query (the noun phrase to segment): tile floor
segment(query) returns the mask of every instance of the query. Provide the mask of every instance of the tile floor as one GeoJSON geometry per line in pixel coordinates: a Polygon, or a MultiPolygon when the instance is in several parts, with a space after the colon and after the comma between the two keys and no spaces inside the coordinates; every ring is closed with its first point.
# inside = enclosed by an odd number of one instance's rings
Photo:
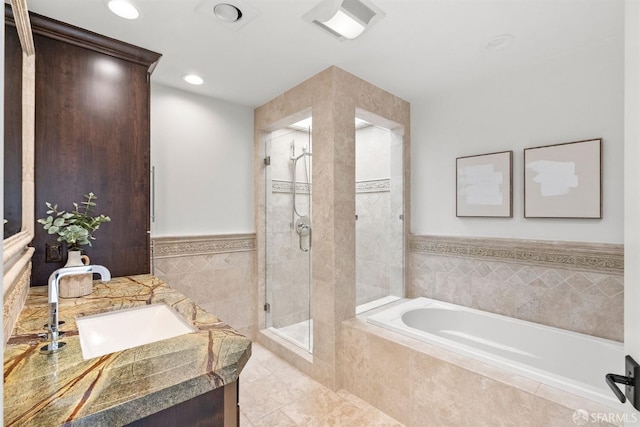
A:
{"type": "Polygon", "coordinates": [[[346,427],[403,426],[402,424],[345,390],[332,391],[294,368],[254,341],[252,345],[252,356],[240,376],[240,427],[280,426],[285,427],[342,426],[346,427]]]}

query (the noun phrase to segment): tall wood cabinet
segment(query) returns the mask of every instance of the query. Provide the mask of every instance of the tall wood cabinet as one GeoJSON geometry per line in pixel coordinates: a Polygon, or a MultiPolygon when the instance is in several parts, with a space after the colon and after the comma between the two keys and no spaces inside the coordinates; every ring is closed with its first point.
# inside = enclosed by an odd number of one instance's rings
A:
{"type": "MultiPolygon", "coordinates": [[[[106,266],[115,277],[150,272],[150,80],[150,74],[162,55],[35,14],[31,14],[36,56],[35,171],[35,214],[37,219],[46,216],[45,202],[57,203],[61,209],[72,209],[72,202],[82,202],[85,194],[92,192],[98,195],[96,212],[111,216],[111,222],[103,224],[95,234],[96,240],[91,247],[84,247],[92,263],[106,266]]],[[[56,240],[37,225],[35,231],[32,285],[44,285],[52,271],[62,266],[63,262],[45,263],[45,244],[56,240]]]]}

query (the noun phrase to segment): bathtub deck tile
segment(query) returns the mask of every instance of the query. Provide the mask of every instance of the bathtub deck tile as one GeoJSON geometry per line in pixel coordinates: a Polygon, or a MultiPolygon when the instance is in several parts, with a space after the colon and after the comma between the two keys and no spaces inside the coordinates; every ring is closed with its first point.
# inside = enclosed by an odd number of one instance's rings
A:
{"type": "MultiPolygon", "coordinates": [[[[389,344],[398,347],[389,352],[399,363],[410,362],[404,376],[399,368],[391,369],[396,375],[391,379],[383,374],[377,377],[375,369],[368,377],[351,379],[357,387],[365,382],[370,394],[360,396],[410,426],[422,427],[437,426],[492,426],[505,425],[522,427],[559,426],[575,425],[573,418],[576,410],[582,409],[591,414],[602,414],[621,417],[613,409],[548,386],[522,376],[513,374],[493,366],[426,343],[403,336],[366,323],[363,318],[342,323],[346,335],[352,337],[363,335],[369,336],[368,343],[376,343],[368,349],[366,357],[373,360],[381,350],[387,352],[386,346],[378,341],[389,338],[389,344]],[[408,407],[394,399],[404,395],[403,385],[408,392],[408,407]]],[[[384,356],[372,362],[373,366],[381,366],[391,362],[384,356]]],[[[589,425],[612,426],[617,424],[590,421],[589,425]]],[[[351,367],[347,361],[343,369],[348,372],[351,367]]],[[[352,354],[349,360],[358,360],[357,354],[352,354]]],[[[358,348],[354,347],[350,351],[357,353],[358,348]]],[[[350,383],[344,385],[350,390],[350,383]]]]}
{"type": "Polygon", "coordinates": [[[621,414],[624,407],[622,404],[619,409],[614,408],[592,401],[545,384],[541,384],[536,394],[536,395],[553,402],[562,402],[563,406],[572,411],[583,409],[590,413],[606,413],[621,414]]]}
{"type": "Polygon", "coordinates": [[[410,398],[409,391],[407,387],[400,389],[388,386],[383,383],[372,381],[371,386],[372,405],[375,407],[388,414],[400,422],[408,424],[409,420],[410,398]]]}
{"type": "MultiPolygon", "coordinates": [[[[515,375],[487,363],[476,360],[453,351],[387,330],[368,323],[363,318],[342,323],[346,326],[345,331],[354,330],[360,330],[367,334],[374,334],[411,350],[418,354],[425,354],[437,359],[445,361],[459,366],[463,366],[467,371],[489,377],[497,381],[512,386],[529,393],[535,393],[540,385],[539,382],[519,375],[515,375]]],[[[359,358],[358,353],[362,351],[360,346],[354,346],[352,350],[352,359],[359,358]]],[[[410,368],[412,376],[414,368],[410,368]]],[[[362,341],[360,338],[358,342],[362,341]]]]}
{"type": "MultiPolygon", "coordinates": [[[[599,416],[589,411],[584,412],[582,411],[578,412],[553,402],[548,401],[540,404],[536,413],[537,419],[546,426],[551,427],[563,427],[581,425],[604,427],[623,427],[625,423],[617,423],[613,424],[597,418],[592,420],[592,415],[599,416]],[[588,417],[583,419],[578,418],[580,415],[588,417]]],[[[605,413],[597,413],[607,417],[612,413],[609,410],[605,413]]]]}
{"type": "Polygon", "coordinates": [[[507,419],[515,425],[525,425],[530,418],[533,404],[530,394],[480,375],[474,375],[462,367],[424,355],[415,358],[412,366],[415,373],[411,386],[411,393],[417,403],[412,408],[413,426],[419,420],[431,416],[445,424],[472,425],[473,420],[491,425],[499,425],[507,419]]]}
{"type": "Polygon", "coordinates": [[[364,410],[364,411],[368,411],[374,407],[364,400],[346,390],[347,389],[341,388],[336,393],[341,397],[354,405],[364,410]]]}

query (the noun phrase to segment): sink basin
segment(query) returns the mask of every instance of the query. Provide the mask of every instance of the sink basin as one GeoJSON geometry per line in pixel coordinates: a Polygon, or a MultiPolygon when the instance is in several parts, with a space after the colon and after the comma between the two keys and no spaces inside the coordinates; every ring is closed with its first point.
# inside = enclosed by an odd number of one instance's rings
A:
{"type": "Polygon", "coordinates": [[[174,337],[196,331],[193,326],[189,325],[181,316],[165,304],[160,303],[77,318],[76,321],[78,328],[82,353],[85,360],[103,355],[174,337]]]}

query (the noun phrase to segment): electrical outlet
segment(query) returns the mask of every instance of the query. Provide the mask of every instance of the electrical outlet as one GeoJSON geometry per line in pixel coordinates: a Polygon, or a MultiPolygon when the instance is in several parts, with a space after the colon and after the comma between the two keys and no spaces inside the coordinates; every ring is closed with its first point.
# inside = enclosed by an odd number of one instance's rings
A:
{"type": "Polygon", "coordinates": [[[52,262],[59,262],[63,261],[62,256],[62,247],[61,243],[55,242],[47,243],[46,244],[45,262],[49,263],[52,262]]]}

